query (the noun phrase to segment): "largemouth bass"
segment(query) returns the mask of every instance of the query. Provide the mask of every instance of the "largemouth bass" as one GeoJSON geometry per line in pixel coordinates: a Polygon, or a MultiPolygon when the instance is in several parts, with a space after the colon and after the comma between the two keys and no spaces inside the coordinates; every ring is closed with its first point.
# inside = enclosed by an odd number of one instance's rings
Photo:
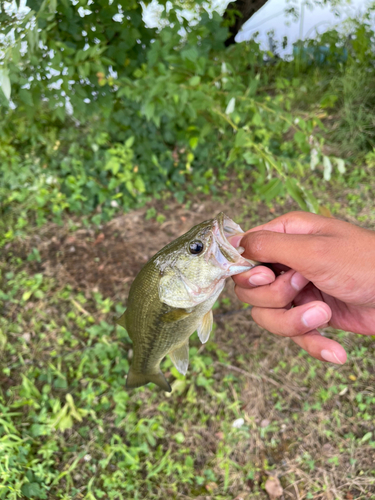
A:
{"type": "Polygon", "coordinates": [[[226,278],[253,268],[258,263],[242,257],[240,252],[231,245],[227,238],[244,232],[239,226],[221,212],[216,218],[202,222],[166,246],[150,259],[136,277],[130,289],[126,311],[117,322],[126,329],[133,343],[133,361],[127,376],[126,387],[131,388],[140,387],[152,381],[165,391],[171,392],[171,387],[160,369],[160,363],[165,356],[169,355],[177,370],[185,375],[188,369],[189,357],[189,338],[196,330],[202,343],[206,343],[212,329],[213,321],[212,308],[224,286],[226,278]]]}

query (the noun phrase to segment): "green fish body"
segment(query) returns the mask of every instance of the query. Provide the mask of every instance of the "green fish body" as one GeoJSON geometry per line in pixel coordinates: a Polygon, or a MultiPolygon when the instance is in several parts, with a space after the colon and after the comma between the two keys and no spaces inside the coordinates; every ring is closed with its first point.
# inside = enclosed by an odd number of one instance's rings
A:
{"type": "Polygon", "coordinates": [[[150,259],[136,277],[130,289],[126,311],[117,322],[125,327],[133,343],[133,359],[127,378],[127,388],[141,387],[151,381],[164,390],[170,392],[171,388],[160,369],[160,363],[165,356],[169,355],[180,374],[186,374],[188,368],[189,338],[196,330],[202,343],[207,342],[213,325],[212,307],[223,289],[227,277],[243,272],[254,267],[258,263],[246,259],[228,242],[226,238],[243,232],[240,227],[222,213],[215,218],[199,224],[166,246],[150,259]]]}

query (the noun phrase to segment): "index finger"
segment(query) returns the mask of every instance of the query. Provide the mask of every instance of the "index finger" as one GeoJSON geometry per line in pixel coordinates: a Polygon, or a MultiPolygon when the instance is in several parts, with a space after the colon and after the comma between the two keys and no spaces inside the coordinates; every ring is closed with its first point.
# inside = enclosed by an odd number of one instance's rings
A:
{"type": "Polygon", "coordinates": [[[263,230],[288,234],[326,234],[328,227],[330,233],[335,232],[334,226],[343,222],[335,220],[335,224],[331,224],[333,219],[307,212],[293,211],[278,217],[264,224],[252,228],[241,235],[237,235],[230,238],[230,241],[233,246],[237,247],[242,240],[247,234],[263,230]]]}
{"type": "Polygon", "coordinates": [[[328,218],[324,216],[313,214],[309,212],[293,211],[278,217],[264,224],[255,227],[246,232],[247,233],[263,230],[291,234],[314,234],[323,232],[327,227],[332,225],[332,218],[328,218]]]}
{"type": "Polygon", "coordinates": [[[241,247],[245,248],[242,254],[243,257],[265,263],[273,264],[278,263],[298,271],[311,281],[311,276],[315,275],[322,262],[322,258],[326,257],[328,252],[334,247],[333,237],[307,234],[288,234],[266,230],[245,233],[241,241],[241,247]]]}
{"type": "MultiPolygon", "coordinates": [[[[252,228],[244,234],[235,236],[230,239],[232,245],[236,247],[240,246],[245,249],[243,256],[261,262],[274,264],[279,263],[294,269],[302,273],[305,269],[308,262],[312,262],[311,258],[315,256],[321,258],[322,254],[326,252],[332,242],[332,238],[337,232],[337,226],[346,223],[336,220],[306,212],[291,212],[277,218],[265,224],[252,228]]],[[[320,260],[313,259],[315,264],[320,260]]]]}

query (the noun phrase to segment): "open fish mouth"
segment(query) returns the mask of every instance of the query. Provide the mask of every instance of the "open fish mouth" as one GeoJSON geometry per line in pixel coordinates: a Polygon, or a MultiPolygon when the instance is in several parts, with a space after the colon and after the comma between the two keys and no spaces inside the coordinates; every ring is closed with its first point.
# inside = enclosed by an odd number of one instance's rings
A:
{"type": "Polygon", "coordinates": [[[222,212],[220,212],[214,221],[213,230],[213,234],[215,242],[211,256],[214,260],[216,265],[218,265],[223,269],[227,269],[227,276],[235,275],[248,270],[260,264],[259,262],[242,257],[243,248],[239,247],[236,248],[231,245],[227,238],[244,233],[240,226],[222,212]]]}
{"type": "Polygon", "coordinates": [[[227,240],[227,238],[233,236],[244,233],[240,226],[222,212],[220,212],[217,217],[216,220],[218,224],[218,228],[221,235],[223,239],[227,240]]]}

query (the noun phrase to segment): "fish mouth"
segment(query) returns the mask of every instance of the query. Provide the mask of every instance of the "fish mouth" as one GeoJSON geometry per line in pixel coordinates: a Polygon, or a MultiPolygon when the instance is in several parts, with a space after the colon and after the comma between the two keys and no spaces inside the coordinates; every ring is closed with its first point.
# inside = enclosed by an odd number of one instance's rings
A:
{"type": "Polygon", "coordinates": [[[215,264],[226,270],[228,276],[234,275],[251,269],[260,263],[256,261],[244,258],[241,254],[240,247],[236,248],[232,246],[228,239],[230,237],[244,233],[240,226],[222,212],[220,212],[214,220],[213,230],[213,234],[216,245],[214,251],[211,255],[215,262],[215,264]]]}

